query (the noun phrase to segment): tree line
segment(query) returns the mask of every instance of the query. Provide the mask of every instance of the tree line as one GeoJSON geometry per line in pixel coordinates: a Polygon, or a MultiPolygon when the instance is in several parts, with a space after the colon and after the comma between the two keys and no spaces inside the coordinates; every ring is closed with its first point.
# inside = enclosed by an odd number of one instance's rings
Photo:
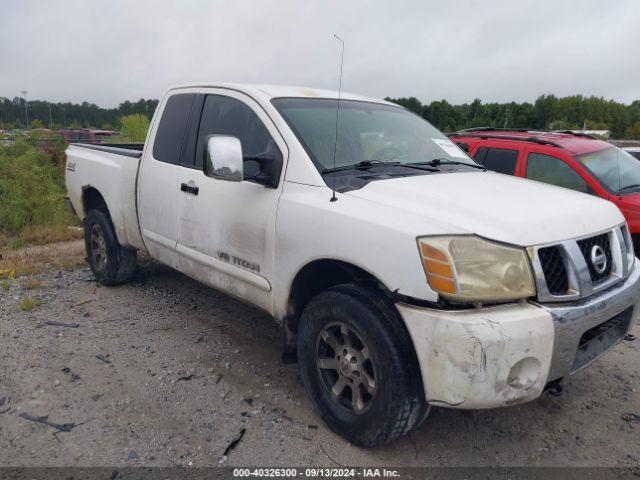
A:
{"type": "Polygon", "coordinates": [[[640,99],[628,105],[600,97],[576,95],[563,97],[552,95],[541,95],[535,102],[485,103],[476,98],[473,102],[454,106],[445,100],[435,101],[424,105],[415,97],[395,98],[386,98],[386,100],[399,104],[422,116],[443,131],[450,132],[468,128],[483,126],[498,128],[525,128],[558,130],[573,129],[610,130],[612,139],[640,139],[640,99]]]}
{"type": "MultiPolygon", "coordinates": [[[[392,98],[385,99],[401,105],[417,113],[445,132],[449,132],[473,127],[484,126],[504,128],[527,128],[561,130],[566,129],[577,129],[610,130],[612,138],[640,139],[640,99],[628,105],[601,97],[576,95],[563,97],[552,95],[542,95],[533,102],[485,103],[478,99],[470,103],[454,105],[444,100],[423,104],[416,97],[392,98]]],[[[141,99],[136,102],[124,101],[115,108],[103,108],[91,103],[54,103],[38,100],[29,101],[25,113],[25,99],[21,97],[10,98],[0,97],[0,129],[19,129],[25,127],[27,112],[31,128],[86,128],[121,129],[121,118],[131,115],[143,115],[151,119],[159,100],[141,99]]]]}
{"type": "Polygon", "coordinates": [[[159,100],[149,99],[141,99],[136,102],[124,101],[115,108],[103,108],[93,103],[85,102],[78,104],[68,102],[62,103],[55,103],[38,100],[29,100],[25,108],[25,100],[22,96],[11,99],[4,97],[0,97],[0,129],[20,129],[25,128],[28,116],[30,128],[50,128],[54,129],[67,128],[100,128],[110,130],[121,130],[121,118],[133,115],[143,115],[151,119],[159,100]]]}

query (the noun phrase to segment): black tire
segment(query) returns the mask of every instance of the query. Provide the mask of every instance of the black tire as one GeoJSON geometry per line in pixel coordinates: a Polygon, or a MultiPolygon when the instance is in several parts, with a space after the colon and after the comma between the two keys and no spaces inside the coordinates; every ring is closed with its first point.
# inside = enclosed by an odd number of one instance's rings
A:
{"type": "Polygon", "coordinates": [[[88,263],[98,283],[108,286],[119,284],[125,282],[131,278],[137,266],[136,257],[136,251],[123,248],[118,241],[110,219],[107,213],[96,209],[89,212],[84,219],[85,245],[88,263]]]}
{"type": "Polygon", "coordinates": [[[312,299],[302,313],[298,331],[298,356],[303,382],[317,411],[330,429],[358,446],[373,447],[387,444],[404,435],[424,420],[430,409],[425,401],[419,367],[411,339],[393,305],[386,297],[367,287],[355,284],[344,284],[326,290],[312,299]],[[329,346],[338,339],[337,349],[329,346]],[[331,396],[332,389],[343,394],[331,396]],[[366,347],[367,355],[360,355],[366,347]],[[340,377],[345,377],[339,387],[340,377]]]}

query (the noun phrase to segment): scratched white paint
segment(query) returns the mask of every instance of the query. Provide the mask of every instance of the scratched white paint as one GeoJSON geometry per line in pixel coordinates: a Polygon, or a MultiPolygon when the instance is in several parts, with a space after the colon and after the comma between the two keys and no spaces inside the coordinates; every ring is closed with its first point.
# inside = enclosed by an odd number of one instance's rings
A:
{"type": "Polygon", "coordinates": [[[139,232],[137,215],[135,206],[136,194],[136,181],[139,159],[78,147],[71,145],[66,150],[67,160],[76,163],[75,172],[67,171],[65,177],[67,193],[79,218],[84,218],[84,212],[82,200],[82,195],[84,187],[94,187],[101,193],[109,207],[110,212],[119,242],[123,245],[141,249],[144,248],[139,232]]]}
{"type": "Polygon", "coordinates": [[[398,309],[404,319],[413,341],[421,368],[423,383],[428,401],[435,405],[467,409],[491,408],[516,404],[535,399],[541,394],[546,383],[553,350],[554,334],[553,321],[549,313],[540,308],[527,303],[519,303],[471,310],[452,312],[443,312],[399,304],[398,309]],[[526,359],[524,369],[517,368],[511,379],[512,368],[526,359]]]}

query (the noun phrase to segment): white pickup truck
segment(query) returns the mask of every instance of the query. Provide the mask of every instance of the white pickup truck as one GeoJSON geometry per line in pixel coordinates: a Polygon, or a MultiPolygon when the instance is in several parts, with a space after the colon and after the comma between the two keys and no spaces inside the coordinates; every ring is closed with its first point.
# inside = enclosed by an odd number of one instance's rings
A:
{"type": "Polygon", "coordinates": [[[425,120],[392,103],[349,94],[302,88],[217,84],[198,84],[168,89],[155,114],[144,146],[70,145],[67,151],[66,182],[71,207],[84,221],[88,261],[98,281],[106,286],[124,282],[133,275],[139,250],[195,279],[267,311],[282,326],[284,357],[299,361],[304,384],[317,411],[330,428],[360,446],[374,446],[392,441],[423,421],[431,405],[469,409],[501,407],[534,400],[547,388],[561,389],[560,382],[619,343],[637,317],[640,300],[640,270],[623,216],[612,203],[585,194],[485,171],[425,120]]]}

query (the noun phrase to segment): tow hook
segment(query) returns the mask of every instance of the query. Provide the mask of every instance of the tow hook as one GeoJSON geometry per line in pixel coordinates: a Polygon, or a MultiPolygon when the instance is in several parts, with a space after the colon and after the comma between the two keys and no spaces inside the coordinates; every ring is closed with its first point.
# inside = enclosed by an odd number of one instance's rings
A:
{"type": "Polygon", "coordinates": [[[561,383],[562,379],[561,379],[550,382],[545,386],[544,391],[547,392],[553,396],[554,396],[558,397],[562,395],[564,390],[564,386],[561,383]]]}

